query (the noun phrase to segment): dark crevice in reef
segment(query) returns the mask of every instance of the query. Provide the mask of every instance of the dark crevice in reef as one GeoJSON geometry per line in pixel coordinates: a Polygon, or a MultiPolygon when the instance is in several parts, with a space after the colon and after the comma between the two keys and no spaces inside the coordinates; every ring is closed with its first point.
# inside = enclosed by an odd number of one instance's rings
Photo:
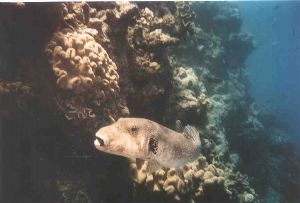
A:
{"type": "Polygon", "coordinates": [[[292,145],[284,129],[274,116],[257,107],[248,95],[249,86],[244,68],[245,59],[254,48],[252,36],[240,28],[242,24],[238,8],[227,2],[97,2],[81,3],[68,2],[64,3],[30,3],[0,4],[0,105],[1,175],[0,201],[5,202],[149,202],[266,202],[272,195],[282,202],[298,200],[299,182],[296,178],[300,168],[299,159],[292,150],[292,145]],[[202,154],[197,159],[178,170],[162,168],[151,174],[144,169],[148,161],[132,160],[96,151],[93,144],[95,132],[101,127],[112,123],[120,117],[142,117],[150,119],[174,129],[176,120],[195,126],[200,130],[202,154]]]}
{"type": "MultiPolygon", "coordinates": [[[[3,181],[6,184],[3,191],[6,202],[51,202],[55,201],[63,196],[64,198],[73,197],[80,199],[87,198],[96,202],[100,198],[102,193],[107,194],[105,201],[109,202],[114,201],[120,202],[131,198],[133,191],[130,180],[127,175],[126,161],[119,157],[103,154],[98,154],[92,145],[93,138],[86,135],[66,134],[66,129],[61,125],[62,119],[56,116],[44,116],[52,114],[49,112],[44,112],[40,108],[39,111],[30,116],[26,113],[20,113],[7,119],[3,119],[2,140],[5,144],[2,149],[2,159],[3,181]],[[103,171],[103,168],[110,168],[110,170],[103,171]],[[111,182],[116,182],[121,183],[116,185],[111,182]]],[[[75,201],[66,199],[63,201],[75,201]]]]}
{"type": "MultiPolygon", "coordinates": [[[[2,3],[0,8],[1,26],[1,37],[3,41],[1,50],[5,50],[5,55],[0,54],[4,59],[9,60],[10,66],[14,67],[13,63],[33,57],[39,56],[43,51],[45,45],[49,40],[54,32],[58,27],[60,23],[61,17],[60,9],[61,5],[57,4],[46,3],[43,5],[38,4],[30,3],[24,8],[19,8],[10,4],[6,4],[2,3]]],[[[15,64],[16,68],[20,65],[15,64]]]]}

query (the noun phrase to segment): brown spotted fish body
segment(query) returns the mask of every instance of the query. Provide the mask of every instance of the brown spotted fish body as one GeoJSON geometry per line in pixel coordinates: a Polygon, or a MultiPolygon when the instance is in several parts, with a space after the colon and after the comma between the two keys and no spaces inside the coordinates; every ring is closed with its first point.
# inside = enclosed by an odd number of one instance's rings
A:
{"type": "Polygon", "coordinates": [[[158,162],[161,165],[167,167],[179,167],[199,156],[201,143],[200,141],[199,132],[193,127],[188,125],[184,128],[182,133],[177,132],[150,120],[141,118],[120,118],[118,121],[108,126],[99,129],[96,134],[96,138],[94,142],[96,148],[101,151],[105,152],[130,158],[137,158],[145,160],[154,161],[158,162]]]}

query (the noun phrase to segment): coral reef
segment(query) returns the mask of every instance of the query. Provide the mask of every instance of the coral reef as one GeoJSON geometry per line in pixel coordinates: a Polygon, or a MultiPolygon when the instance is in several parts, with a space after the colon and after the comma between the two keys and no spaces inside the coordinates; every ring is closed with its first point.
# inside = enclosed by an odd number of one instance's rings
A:
{"type": "Polygon", "coordinates": [[[92,88],[92,86],[99,86],[103,91],[102,96],[105,97],[105,92],[117,92],[119,89],[118,82],[119,76],[117,72],[117,67],[109,57],[107,53],[100,44],[97,43],[91,35],[97,35],[97,30],[85,29],[80,33],[65,29],[56,33],[55,34],[53,40],[48,43],[46,50],[47,54],[52,55],[50,63],[52,64],[54,73],[58,77],[57,82],[59,87],[65,90],[70,90],[76,94],[79,94],[92,88]]]}
{"type": "Polygon", "coordinates": [[[127,39],[129,44],[132,49],[132,59],[136,68],[143,70],[147,72],[154,73],[158,71],[161,66],[157,60],[160,54],[163,54],[159,51],[159,47],[163,46],[174,45],[180,40],[175,37],[171,37],[169,33],[164,33],[163,30],[170,30],[174,25],[175,21],[173,16],[167,13],[161,18],[155,17],[153,11],[147,8],[141,10],[139,14],[139,19],[136,20],[136,23],[133,27],[129,26],[128,29],[127,39]]]}
{"type": "MultiPolygon", "coordinates": [[[[99,106],[119,92],[119,87],[118,83],[119,77],[115,63],[111,60],[103,47],[94,40],[93,36],[97,35],[97,30],[86,28],[86,29],[75,31],[69,29],[65,29],[54,34],[53,40],[50,41],[47,46],[46,51],[49,56],[53,71],[57,78],[57,83],[58,87],[67,92],[74,96],[72,101],[64,102],[68,99],[64,97],[63,101],[57,101],[62,108],[67,108],[62,105],[66,105],[71,110],[66,113],[67,119],[76,119],[95,118],[92,108],[76,106],[80,103],[75,100],[81,101],[83,105],[88,102],[95,106],[99,106]]],[[[60,99],[64,95],[60,95],[60,99]]]]}
{"type": "Polygon", "coordinates": [[[89,201],[93,202],[122,201],[164,201],[199,202],[204,201],[221,202],[263,202],[280,188],[280,182],[287,188],[281,200],[293,200],[298,197],[294,193],[290,194],[291,188],[300,184],[292,180],[297,174],[300,164],[292,149],[290,140],[273,116],[265,113],[253,104],[248,94],[248,87],[244,64],[246,58],[254,48],[254,43],[251,35],[242,30],[239,9],[227,2],[121,2],[106,2],[35,4],[0,4],[0,15],[1,52],[0,69],[0,116],[5,115],[3,127],[3,138],[8,144],[4,147],[7,179],[12,179],[6,190],[6,198],[12,202],[17,188],[33,183],[21,196],[33,197],[39,202],[56,201],[89,201]],[[181,120],[184,125],[188,124],[196,126],[200,131],[202,149],[198,159],[178,169],[162,168],[151,173],[147,169],[148,161],[134,160],[129,163],[124,159],[96,152],[91,146],[93,135],[97,128],[124,116],[143,117],[174,127],[176,120],[181,120]],[[14,176],[15,166],[23,167],[25,176],[14,176]],[[25,127],[26,134],[18,132],[25,127]]]}
{"type": "Polygon", "coordinates": [[[202,119],[203,120],[207,110],[212,108],[212,104],[209,99],[205,94],[206,93],[206,89],[203,83],[199,79],[195,73],[194,69],[190,67],[178,67],[173,70],[173,88],[170,95],[169,100],[170,102],[168,106],[169,110],[168,114],[168,119],[170,123],[175,123],[174,119],[178,119],[185,123],[191,123],[196,120],[198,121],[202,119]]]}
{"type": "Polygon", "coordinates": [[[180,25],[181,32],[179,33],[185,33],[188,31],[191,35],[194,34],[195,30],[195,21],[196,15],[194,11],[192,10],[191,6],[192,6],[190,2],[182,1],[177,1],[176,4],[177,9],[178,13],[179,19],[181,22],[181,27],[180,25]]]}
{"type": "MultiPolygon", "coordinates": [[[[234,168],[234,165],[228,165],[222,169],[213,164],[209,164],[204,156],[199,156],[196,161],[186,164],[182,169],[168,168],[163,168],[151,173],[147,173],[148,162],[139,160],[131,162],[131,175],[134,181],[135,187],[140,187],[141,184],[145,185],[148,192],[162,195],[165,193],[170,200],[174,199],[181,202],[216,201],[226,202],[232,200],[245,203],[248,202],[258,202],[256,192],[250,186],[246,175],[243,175],[234,168]],[[240,193],[240,189],[244,189],[244,193],[240,193]]],[[[150,198],[143,193],[141,199],[143,202],[144,198],[150,198]]]]}
{"type": "MultiPolygon", "coordinates": [[[[99,124],[99,120],[109,120],[114,121],[118,116],[128,114],[128,109],[119,94],[120,90],[119,83],[119,75],[117,71],[117,66],[109,56],[106,50],[98,43],[109,42],[105,29],[106,25],[96,17],[97,13],[95,9],[90,8],[88,4],[84,3],[78,4],[66,3],[64,6],[64,22],[71,28],[65,28],[57,31],[47,45],[45,51],[49,58],[54,73],[57,78],[57,85],[62,91],[57,94],[56,102],[60,109],[65,113],[65,117],[69,120],[74,120],[75,122],[87,120],[90,126],[94,126],[94,130],[99,124]],[[107,106],[106,103],[113,103],[116,105],[107,106]],[[102,106],[100,114],[96,109],[102,106]],[[105,39],[99,40],[102,36],[105,39]]],[[[119,19],[127,13],[133,7],[128,7],[128,5],[123,3],[118,3],[119,9],[113,11],[115,17],[119,19]]]]}
{"type": "Polygon", "coordinates": [[[145,110],[150,113],[149,118],[162,118],[162,111],[158,111],[154,109],[157,104],[163,107],[167,96],[167,92],[171,85],[171,81],[165,79],[171,77],[170,73],[172,69],[169,63],[168,54],[167,50],[180,42],[176,35],[176,16],[173,15],[172,6],[174,4],[169,2],[161,5],[143,3],[137,4],[141,7],[136,18],[135,22],[128,26],[126,40],[129,47],[126,54],[128,63],[128,77],[126,86],[130,87],[128,94],[128,107],[133,106],[132,110],[134,115],[142,116],[145,110]],[[144,111],[138,111],[142,109],[144,111]]]}
{"type": "Polygon", "coordinates": [[[165,193],[172,199],[180,201],[188,201],[193,202],[199,200],[211,200],[226,201],[228,198],[229,191],[227,191],[224,185],[224,170],[217,168],[212,164],[208,164],[204,156],[200,156],[197,160],[184,166],[182,170],[177,170],[173,168],[163,168],[158,170],[153,173],[147,173],[147,161],[142,163],[134,162],[131,163],[132,176],[135,184],[145,184],[145,185],[149,192],[160,193],[165,193]]]}

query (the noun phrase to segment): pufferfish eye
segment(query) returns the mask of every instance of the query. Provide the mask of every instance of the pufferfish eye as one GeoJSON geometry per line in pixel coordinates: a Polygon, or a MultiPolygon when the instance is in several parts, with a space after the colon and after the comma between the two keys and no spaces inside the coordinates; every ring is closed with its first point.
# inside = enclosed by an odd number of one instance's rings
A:
{"type": "Polygon", "coordinates": [[[129,131],[132,135],[136,135],[136,134],[138,131],[138,127],[134,125],[135,126],[131,126],[129,129],[129,131]]]}
{"type": "Polygon", "coordinates": [[[138,130],[137,126],[132,126],[131,129],[132,132],[136,132],[138,130]]]}

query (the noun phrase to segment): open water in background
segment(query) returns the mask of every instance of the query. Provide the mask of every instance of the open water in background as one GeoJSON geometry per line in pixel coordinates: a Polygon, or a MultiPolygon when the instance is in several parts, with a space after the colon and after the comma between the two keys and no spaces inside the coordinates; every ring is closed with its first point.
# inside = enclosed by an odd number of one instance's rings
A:
{"type": "Polygon", "coordinates": [[[278,117],[289,125],[289,134],[300,144],[300,136],[299,132],[300,128],[300,1],[261,1],[249,2],[241,1],[236,3],[239,7],[244,29],[252,34],[257,46],[247,60],[246,65],[249,75],[251,87],[251,93],[256,103],[264,108],[268,108],[276,113],[278,117]]]}

